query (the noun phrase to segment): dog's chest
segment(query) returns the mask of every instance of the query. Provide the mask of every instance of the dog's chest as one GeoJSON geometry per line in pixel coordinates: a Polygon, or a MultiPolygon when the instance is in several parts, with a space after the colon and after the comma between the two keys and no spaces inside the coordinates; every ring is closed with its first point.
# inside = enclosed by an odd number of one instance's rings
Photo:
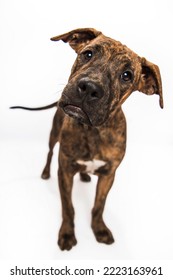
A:
{"type": "Polygon", "coordinates": [[[85,161],[83,160],[77,160],[77,163],[80,165],[85,166],[85,170],[84,170],[85,172],[94,174],[96,170],[97,171],[100,167],[102,167],[106,165],[106,162],[102,160],[94,159],[92,160],[85,161]]]}

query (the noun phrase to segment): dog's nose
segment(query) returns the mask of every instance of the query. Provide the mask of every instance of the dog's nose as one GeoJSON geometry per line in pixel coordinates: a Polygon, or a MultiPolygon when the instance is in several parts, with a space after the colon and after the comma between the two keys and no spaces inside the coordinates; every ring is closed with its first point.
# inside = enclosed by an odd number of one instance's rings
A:
{"type": "Polygon", "coordinates": [[[84,99],[86,98],[87,101],[94,101],[101,99],[103,96],[103,90],[100,85],[99,85],[94,82],[89,80],[90,79],[82,78],[78,83],[78,92],[80,97],[84,99]]]}

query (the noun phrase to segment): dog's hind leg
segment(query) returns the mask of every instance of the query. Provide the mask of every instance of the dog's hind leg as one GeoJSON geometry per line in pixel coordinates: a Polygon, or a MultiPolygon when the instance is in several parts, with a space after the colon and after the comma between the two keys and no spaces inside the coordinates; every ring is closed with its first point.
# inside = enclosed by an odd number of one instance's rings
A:
{"type": "Polygon", "coordinates": [[[55,114],[53,121],[52,128],[50,133],[49,142],[49,152],[48,152],[46,164],[41,175],[42,179],[48,179],[50,176],[50,167],[53,154],[53,150],[55,145],[58,141],[59,140],[59,136],[62,124],[64,117],[64,115],[62,111],[58,108],[55,114]]]}
{"type": "Polygon", "coordinates": [[[58,137],[56,137],[52,134],[54,134],[52,130],[51,131],[49,141],[49,152],[48,152],[46,164],[43,170],[42,175],[41,174],[42,179],[48,179],[50,176],[50,167],[53,154],[53,151],[54,147],[58,140],[58,137]]]}
{"type": "Polygon", "coordinates": [[[80,178],[82,182],[90,182],[91,181],[91,177],[86,173],[82,172],[80,172],[80,178]]]}

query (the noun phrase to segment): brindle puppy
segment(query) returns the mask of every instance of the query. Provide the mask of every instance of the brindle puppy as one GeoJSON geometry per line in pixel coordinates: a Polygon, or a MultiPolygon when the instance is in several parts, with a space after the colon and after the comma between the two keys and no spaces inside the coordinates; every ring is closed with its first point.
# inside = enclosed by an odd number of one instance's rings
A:
{"type": "Polygon", "coordinates": [[[48,156],[47,162],[42,174],[42,178],[47,179],[50,175],[50,164],[54,146],[57,141],[60,141],[58,178],[62,204],[62,215],[63,219],[59,234],[58,245],[63,250],[69,250],[77,243],[74,230],[74,210],[71,197],[74,175],[80,171],[81,181],[90,181],[90,177],[88,173],[96,174],[98,178],[97,188],[94,206],[92,212],[92,228],[98,242],[109,244],[113,243],[114,239],[111,232],[105,224],[103,220],[103,212],[107,195],[113,183],[116,170],[124,157],[126,146],[126,121],[121,106],[122,104],[132,92],[137,90],[149,95],[155,94],[159,95],[161,108],[163,108],[163,104],[161,80],[159,69],[156,65],[139,56],[124,45],[117,41],[105,36],[100,32],[94,29],[87,28],[74,30],[68,33],[53,38],[50,40],[68,42],[72,48],[76,51],[77,57],[72,69],[68,83],[64,89],[53,121],[49,144],[50,150],[48,156]]]}

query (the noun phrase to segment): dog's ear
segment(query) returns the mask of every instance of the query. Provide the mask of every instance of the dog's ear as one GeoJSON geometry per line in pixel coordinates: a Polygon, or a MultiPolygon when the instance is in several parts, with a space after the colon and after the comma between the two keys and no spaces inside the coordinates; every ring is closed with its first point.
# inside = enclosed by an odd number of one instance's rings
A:
{"type": "Polygon", "coordinates": [[[163,102],[162,89],[162,85],[160,71],[158,66],[148,61],[144,58],[141,58],[142,73],[141,74],[138,86],[138,90],[148,95],[158,94],[160,99],[159,98],[160,107],[163,108],[163,102]]]}
{"type": "Polygon", "coordinates": [[[98,36],[102,34],[101,32],[96,30],[92,28],[83,28],[81,29],[77,29],[61,35],[51,38],[52,41],[57,41],[61,40],[66,43],[68,42],[73,49],[78,53],[83,47],[98,36]]]}

